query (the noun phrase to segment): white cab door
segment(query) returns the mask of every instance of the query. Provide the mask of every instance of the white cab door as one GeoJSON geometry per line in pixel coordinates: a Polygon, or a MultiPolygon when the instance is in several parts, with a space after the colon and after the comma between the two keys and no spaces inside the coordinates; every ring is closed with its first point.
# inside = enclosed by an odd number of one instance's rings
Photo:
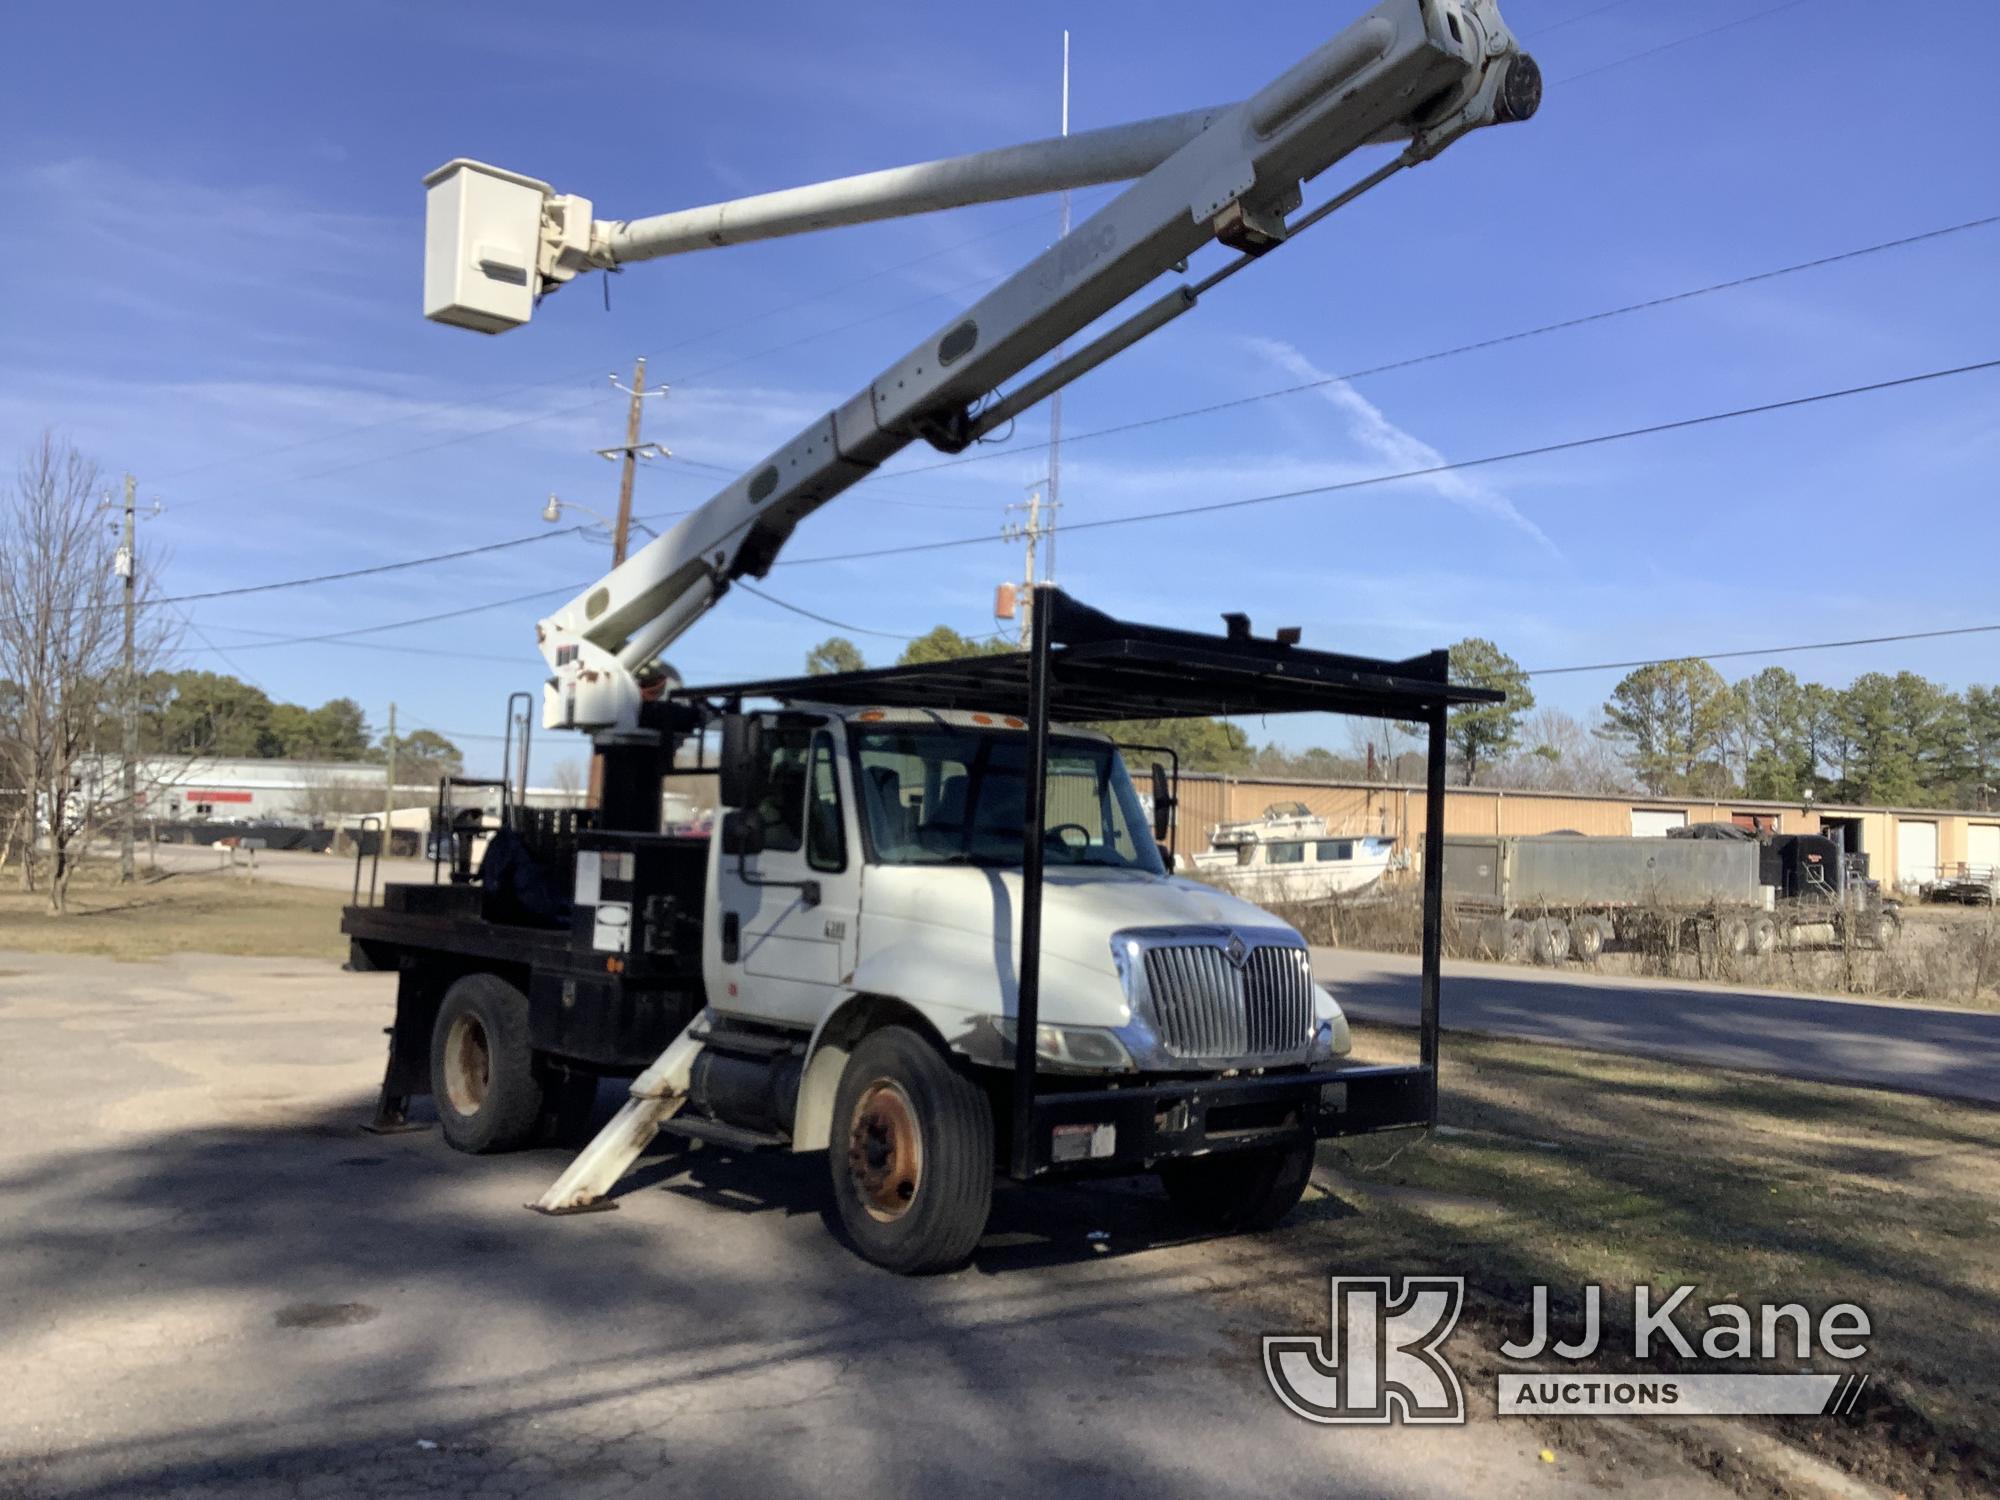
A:
{"type": "Polygon", "coordinates": [[[766,792],[756,811],[766,835],[764,852],[743,858],[722,854],[717,879],[719,922],[736,930],[736,963],[723,962],[722,1009],[778,1022],[811,1026],[840,992],[856,964],[861,859],[851,828],[852,790],[837,728],[781,725],[766,731],[766,792]]]}

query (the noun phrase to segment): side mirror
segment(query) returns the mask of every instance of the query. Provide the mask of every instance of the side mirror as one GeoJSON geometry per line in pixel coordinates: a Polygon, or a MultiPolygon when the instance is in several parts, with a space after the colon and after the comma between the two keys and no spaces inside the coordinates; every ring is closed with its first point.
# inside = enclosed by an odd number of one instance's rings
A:
{"type": "Polygon", "coordinates": [[[1166,768],[1156,760],[1151,767],[1151,785],[1153,808],[1153,833],[1157,842],[1167,840],[1173,828],[1173,817],[1177,802],[1166,768]]]}
{"type": "Polygon", "coordinates": [[[762,763],[761,723],[757,716],[736,713],[723,715],[721,722],[721,742],[718,770],[719,796],[723,807],[740,808],[752,806],[759,798],[762,763]]]}
{"type": "Polygon", "coordinates": [[[722,849],[725,854],[742,857],[760,855],[765,849],[765,829],[761,820],[753,809],[739,808],[725,812],[721,827],[722,849]]]}

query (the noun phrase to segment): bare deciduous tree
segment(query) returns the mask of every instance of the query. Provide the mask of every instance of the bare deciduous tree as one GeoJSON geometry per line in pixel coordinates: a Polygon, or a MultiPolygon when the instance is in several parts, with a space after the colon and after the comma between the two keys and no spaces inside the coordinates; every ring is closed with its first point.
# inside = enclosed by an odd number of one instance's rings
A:
{"type": "Polygon", "coordinates": [[[338,824],[363,815],[380,814],[384,808],[385,789],[378,777],[372,784],[339,777],[324,769],[314,767],[302,770],[302,787],[290,798],[289,809],[317,827],[331,823],[338,824]]]}
{"type": "MultiPolygon", "coordinates": [[[[34,890],[44,849],[51,910],[62,911],[78,858],[90,839],[124,809],[118,780],[87,773],[101,731],[126,686],[122,647],[122,581],[117,568],[119,547],[95,462],[52,433],[45,433],[21,459],[12,488],[0,500],[0,682],[8,685],[8,733],[0,739],[0,783],[19,790],[26,833],[19,840],[22,889],[34,890]]],[[[171,646],[169,628],[157,609],[140,610],[133,657],[138,674],[154,670],[171,646]]],[[[142,606],[155,591],[144,568],[135,582],[142,606]]]]}
{"type": "Polygon", "coordinates": [[[585,794],[585,779],[576,759],[566,759],[555,763],[552,774],[552,781],[554,786],[571,806],[583,806],[585,794]]]}
{"type": "Polygon", "coordinates": [[[1560,709],[1550,707],[1536,710],[1522,724],[1517,751],[1499,770],[1494,779],[1500,786],[1604,795],[1632,791],[1633,778],[1599,732],[1560,709]]]}

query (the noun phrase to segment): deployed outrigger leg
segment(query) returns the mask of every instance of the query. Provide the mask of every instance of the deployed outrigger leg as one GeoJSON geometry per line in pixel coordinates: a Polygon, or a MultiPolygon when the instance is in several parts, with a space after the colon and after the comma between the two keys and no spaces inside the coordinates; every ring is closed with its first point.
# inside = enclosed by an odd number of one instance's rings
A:
{"type": "Polygon", "coordinates": [[[705,1008],[650,1066],[631,1083],[628,1101],[576,1158],[551,1188],[530,1207],[539,1212],[555,1215],[613,1209],[618,1205],[605,1196],[637,1161],[661,1128],[687,1101],[693,1063],[705,1044],[709,1025],[705,1008]]]}

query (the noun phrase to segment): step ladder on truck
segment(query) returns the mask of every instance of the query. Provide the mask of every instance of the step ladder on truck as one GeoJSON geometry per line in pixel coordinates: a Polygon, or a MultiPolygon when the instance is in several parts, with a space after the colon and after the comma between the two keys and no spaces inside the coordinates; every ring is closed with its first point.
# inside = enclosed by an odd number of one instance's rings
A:
{"type": "Polygon", "coordinates": [[[1303,1193],[1316,1139],[1435,1120],[1444,723],[1449,706],[1495,696],[1450,684],[1442,652],[1393,662],[1306,649],[1293,629],[1263,639],[1238,615],[1220,636],[1116,620],[1042,584],[1026,651],[967,661],[686,688],[659,655],[743,576],[763,576],[798,523],[916,439],[956,452],[1191,307],[1200,295],[1345,202],[1483,125],[1531,116],[1540,78],[1487,0],[1389,0],[1240,104],[644,219],[597,221],[588,201],[463,159],[429,177],[425,310],[439,320],[494,333],[528,322],[537,298],[583,271],[748,239],[1131,177],[1131,185],[1051,249],[539,625],[546,727],[590,731],[602,769],[600,806],[559,826],[522,810],[492,841],[479,881],[396,886],[344,915],[356,966],[400,976],[377,1128],[405,1125],[411,1099],[430,1094],[448,1141],[473,1152],[524,1146],[584,1112],[604,1075],[631,1079],[625,1105],[535,1206],[557,1214],[613,1205],[612,1189],[662,1128],[738,1146],[825,1152],[842,1226],[868,1259],[910,1273],[962,1263],[983,1230],[996,1170],[1022,1181],[1154,1171],[1180,1209],[1218,1229],[1275,1223],[1303,1193]],[[1430,738],[1420,1063],[1356,1067],[1338,1003],[1312,980],[1304,939],[1271,913],[1170,872],[1175,776],[1154,760],[1150,817],[1112,733],[1120,722],[1222,713],[1358,713],[1426,724],[1430,738]],[[1211,239],[1240,252],[1196,283],[1183,282],[1002,396],[992,394],[1161,276],[1178,276],[1211,239]],[[721,808],[713,836],[662,831],[663,787],[688,774],[715,776],[721,808]],[[1302,184],[1371,143],[1395,154],[1301,218],[1302,184]]]}

